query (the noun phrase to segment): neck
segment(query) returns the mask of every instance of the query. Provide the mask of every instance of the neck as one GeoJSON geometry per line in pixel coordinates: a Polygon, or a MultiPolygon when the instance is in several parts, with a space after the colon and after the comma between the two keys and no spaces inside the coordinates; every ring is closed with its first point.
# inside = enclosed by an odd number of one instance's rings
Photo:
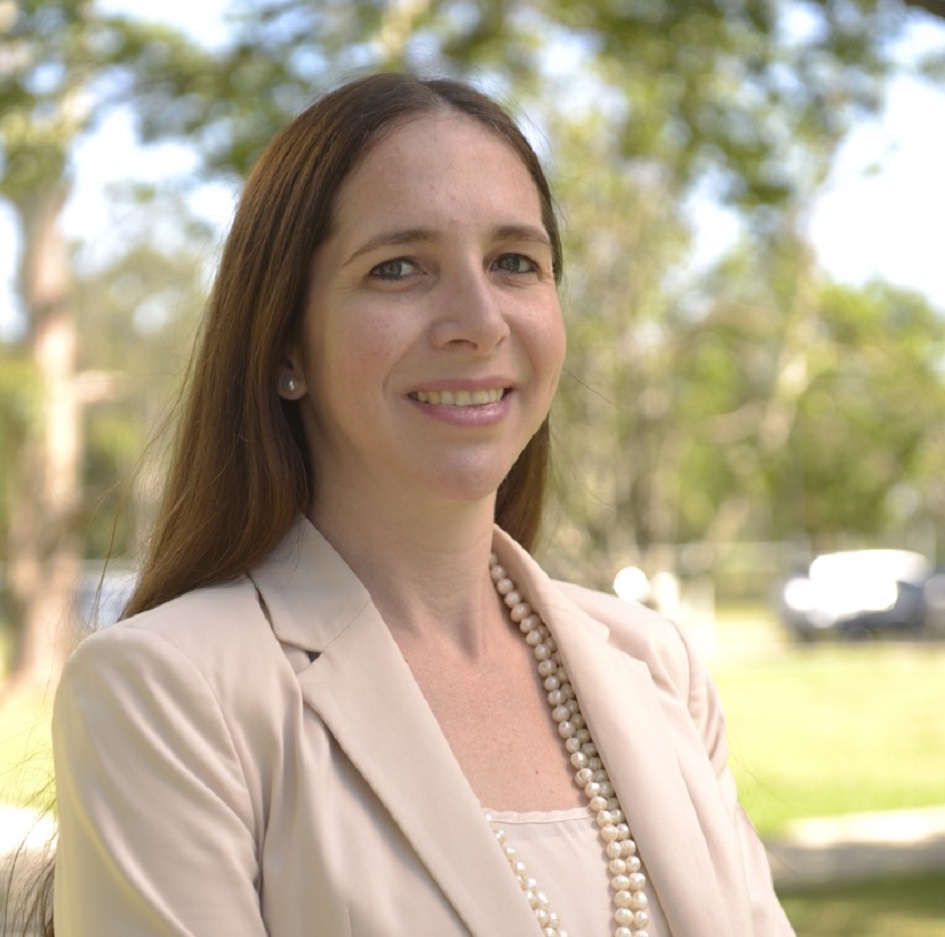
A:
{"type": "Polygon", "coordinates": [[[494,497],[470,503],[411,506],[344,499],[322,499],[312,512],[313,523],[345,560],[367,589],[398,642],[449,642],[461,653],[474,656],[482,653],[501,611],[488,571],[488,558],[492,543],[494,497]]]}

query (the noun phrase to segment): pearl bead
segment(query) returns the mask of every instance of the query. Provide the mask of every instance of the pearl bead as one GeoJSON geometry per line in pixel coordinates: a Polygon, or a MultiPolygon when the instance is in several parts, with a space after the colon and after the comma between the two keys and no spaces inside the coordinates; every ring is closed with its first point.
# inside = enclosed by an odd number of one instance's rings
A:
{"type": "MultiPolygon", "coordinates": [[[[583,789],[597,824],[612,878],[610,884],[614,892],[614,937],[648,937],[646,882],[624,812],[587,726],[573,687],[562,664],[556,641],[541,619],[519,592],[494,554],[490,554],[490,575],[497,591],[508,608],[511,620],[518,625],[537,663],[537,670],[544,683],[551,714],[575,772],[575,783],[583,789]]],[[[568,937],[557,916],[550,908],[548,899],[531,878],[502,830],[494,830],[496,838],[546,937],[568,937]]],[[[486,815],[487,821],[492,825],[493,817],[486,815]]]]}
{"type": "Polygon", "coordinates": [[[560,723],[568,720],[572,714],[571,714],[566,706],[556,706],[552,711],[551,715],[553,720],[557,723],[560,723]]]}
{"type": "Polygon", "coordinates": [[[602,810],[597,813],[596,821],[599,827],[603,827],[608,825],[612,825],[612,816],[610,812],[606,810],[602,810]]]}

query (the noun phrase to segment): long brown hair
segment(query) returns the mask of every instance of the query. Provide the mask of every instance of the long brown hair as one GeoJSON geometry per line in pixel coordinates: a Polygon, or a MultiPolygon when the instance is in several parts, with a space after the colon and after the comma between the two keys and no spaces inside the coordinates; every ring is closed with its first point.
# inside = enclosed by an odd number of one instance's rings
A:
{"type": "MultiPolygon", "coordinates": [[[[162,502],[128,615],[153,607],[195,588],[234,579],[265,557],[284,536],[298,514],[307,508],[316,479],[304,445],[296,404],[280,399],[276,383],[286,347],[300,329],[313,254],[332,232],[333,208],[343,182],[380,137],[401,122],[440,109],[454,109],[483,123],[519,155],[535,183],[541,201],[544,224],[552,242],[555,278],[560,279],[562,258],[559,232],[550,190],[536,154],[516,124],[497,103],[468,85],[450,80],[425,80],[407,74],[383,73],[355,80],[318,99],[280,132],[259,158],[249,176],[225,246],[185,393],[162,502]]],[[[527,548],[533,544],[540,522],[549,455],[549,433],[547,420],[525,449],[498,490],[495,520],[527,548]]]]}
{"type": "MultiPolygon", "coordinates": [[[[236,578],[266,556],[284,536],[299,513],[307,509],[315,481],[295,404],[278,397],[277,382],[284,351],[301,326],[313,253],[331,234],[335,201],[342,184],[368,150],[399,123],[438,110],[455,110],[482,122],[518,154],[535,183],[552,249],[555,280],[563,274],[561,240],[552,196],[537,155],[511,117],[494,101],[465,83],[384,72],[352,81],[314,102],[272,140],[250,173],[225,246],[182,398],[163,497],[135,591],[125,611],[125,617],[156,606],[190,590],[236,578]]],[[[549,427],[546,419],[499,487],[495,512],[497,522],[527,548],[532,547],[540,524],[549,460],[549,427]]],[[[35,922],[42,937],[54,937],[51,896],[54,867],[50,864],[26,901],[25,926],[35,922]]]]}

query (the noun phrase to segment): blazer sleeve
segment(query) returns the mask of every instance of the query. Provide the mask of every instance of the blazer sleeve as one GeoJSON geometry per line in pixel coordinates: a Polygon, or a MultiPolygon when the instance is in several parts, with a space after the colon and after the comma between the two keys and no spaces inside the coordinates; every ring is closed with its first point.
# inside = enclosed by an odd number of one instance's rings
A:
{"type": "Polygon", "coordinates": [[[131,627],[118,626],[84,640],[66,665],[58,688],[53,715],[53,742],[58,801],[59,827],[54,892],[56,937],[217,937],[266,937],[259,902],[258,846],[252,799],[223,711],[207,679],[179,649],[160,634],[131,627]]]}
{"type": "Polygon", "coordinates": [[[689,660],[689,680],[688,707],[718,779],[721,795],[737,836],[751,906],[755,937],[794,937],[795,933],[774,891],[768,858],[763,845],[752,823],[739,802],[735,781],[728,765],[728,748],[723,707],[714,683],[684,637],[683,641],[689,660]]]}

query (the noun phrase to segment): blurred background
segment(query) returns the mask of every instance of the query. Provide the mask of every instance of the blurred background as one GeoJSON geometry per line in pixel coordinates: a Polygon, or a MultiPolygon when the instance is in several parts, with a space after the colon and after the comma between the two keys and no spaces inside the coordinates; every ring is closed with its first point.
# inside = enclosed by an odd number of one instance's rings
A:
{"type": "Polygon", "coordinates": [[[81,627],[103,627],[118,616],[160,483],[162,423],[186,365],[223,234],[246,170],[271,135],[316,94],[364,69],[403,67],[471,79],[510,106],[543,156],[560,203],[566,236],[568,360],[554,414],[555,492],[540,557],[553,573],[651,604],[681,623],[713,671],[728,711],[732,759],[746,807],[771,848],[779,887],[799,935],[945,935],[945,46],[945,5],[939,0],[381,0],[128,1],[0,0],[0,829],[40,800],[49,775],[47,715],[55,675],[81,627]]]}

